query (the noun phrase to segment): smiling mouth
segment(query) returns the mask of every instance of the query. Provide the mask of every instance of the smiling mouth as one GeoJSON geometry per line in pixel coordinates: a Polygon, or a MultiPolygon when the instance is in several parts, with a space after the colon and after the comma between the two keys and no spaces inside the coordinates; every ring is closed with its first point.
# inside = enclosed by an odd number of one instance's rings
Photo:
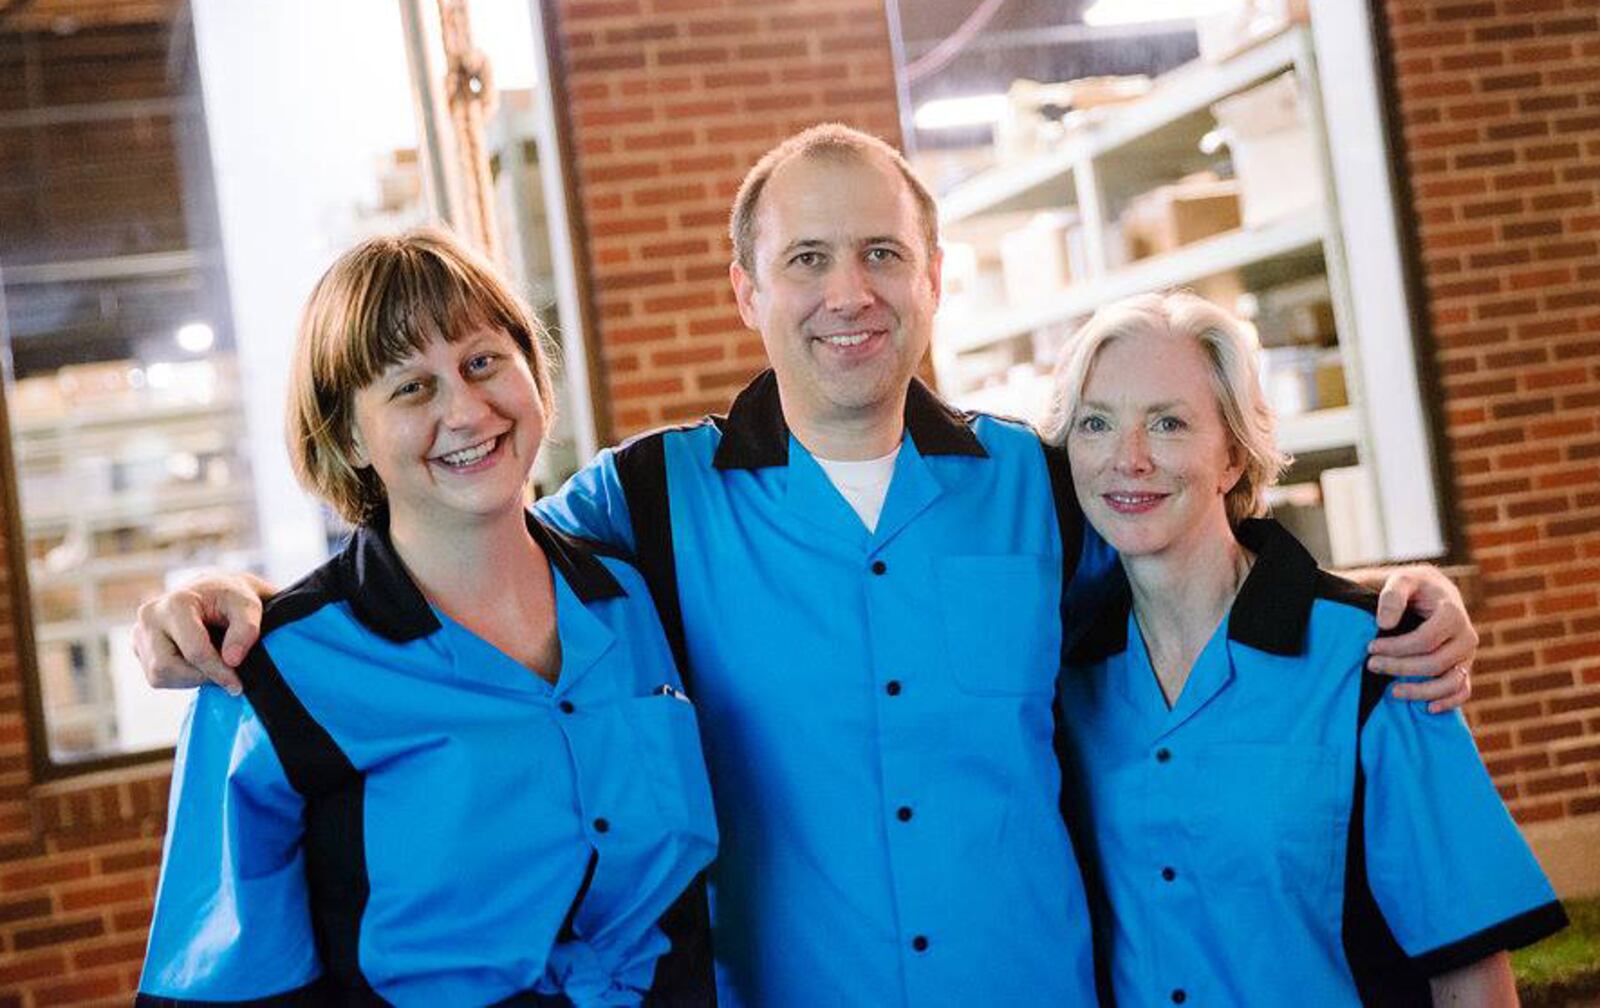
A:
{"type": "Polygon", "coordinates": [[[494,451],[504,436],[503,434],[463,449],[436,457],[432,461],[454,468],[464,468],[482,460],[494,451]]]}
{"type": "Polygon", "coordinates": [[[1169,495],[1164,493],[1144,492],[1114,492],[1101,495],[1110,508],[1120,513],[1137,513],[1149,510],[1165,500],[1169,495]]]}
{"type": "Polygon", "coordinates": [[[833,348],[848,349],[862,346],[886,331],[879,329],[867,329],[863,330],[817,336],[813,336],[814,340],[833,348]]]}

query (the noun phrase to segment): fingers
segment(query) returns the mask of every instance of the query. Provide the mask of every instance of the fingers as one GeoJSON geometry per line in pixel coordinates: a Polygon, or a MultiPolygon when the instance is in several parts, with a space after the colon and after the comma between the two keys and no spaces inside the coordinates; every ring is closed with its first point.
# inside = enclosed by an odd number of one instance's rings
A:
{"type": "Polygon", "coordinates": [[[1380,629],[1387,630],[1392,629],[1398,625],[1417,588],[1417,579],[1410,573],[1403,570],[1391,574],[1386,581],[1380,593],[1376,614],[1377,623],[1380,629]]]}
{"type": "Polygon", "coordinates": [[[200,671],[207,680],[217,683],[234,696],[242,692],[242,685],[233,671],[223,660],[214,643],[206,624],[207,607],[201,596],[193,590],[181,590],[171,594],[161,628],[174,644],[182,660],[200,671]]]}
{"type": "Polygon", "coordinates": [[[132,638],[135,654],[150,685],[157,688],[193,688],[207,681],[203,672],[183,660],[170,638],[163,634],[150,632],[145,623],[145,608],[141,607],[140,620],[134,627],[132,638]]]}
{"type": "Polygon", "coordinates": [[[258,597],[231,594],[219,599],[216,604],[216,611],[209,614],[208,623],[225,627],[219,651],[221,660],[230,671],[242,661],[259,636],[263,607],[258,597]]]}
{"type": "Polygon", "coordinates": [[[173,591],[140,606],[134,633],[135,650],[148,681],[157,688],[184,688],[211,681],[237,696],[242,692],[242,683],[232,668],[242,660],[259,635],[262,605],[252,586],[235,579],[220,579],[173,591]],[[214,643],[207,624],[226,629],[221,649],[230,657],[227,661],[214,643]]]}
{"type": "Polygon", "coordinates": [[[1425,701],[1429,703],[1428,709],[1430,713],[1440,713],[1462,707],[1471,696],[1472,689],[1469,666],[1459,663],[1446,674],[1430,680],[1397,684],[1391,693],[1396,699],[1405,700],[1425,701]]]}

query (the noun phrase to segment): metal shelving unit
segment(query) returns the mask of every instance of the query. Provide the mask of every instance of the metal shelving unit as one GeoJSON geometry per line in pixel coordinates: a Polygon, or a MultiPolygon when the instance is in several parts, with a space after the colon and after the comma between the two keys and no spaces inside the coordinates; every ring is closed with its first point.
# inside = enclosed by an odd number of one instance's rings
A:
{"type": "Polygon", "coordinates": [[[1135,102],[1094,110],[1057,145],[1025,161],[1001,165],[962,182],[940,197],[942,230],[947,242],[966,242],[979,251],[979,261],[992,260],[1001,233],[1038,212],[1075,211],[1081,230],[1081,255],[1073,262],[1071,283],[1024,298],[985,297],[982,283],[947,303],[936,322],[934,363],[947,395],[958,405],[1035,419],[1048,381],[1042,375],[1071,331],[1098,308],[1133,294],[1226,280],[1245,293],[1325,277],[1348,404],[1281,414],[1278,435],[1283,449],[1311,460],[1290,477],[1315,481],[1322,466],[1346,466],[1368,457],[1367,431],[1376,428],[1364,403],[1353,299],[1345,269],[1335,167],[1327,142],[1312,31],[1296,26],[1220,64],[1196,61],[1157,78],[1149,94],[1135,102]],[[1295,76],[1306,126],[1315,139],[1318,202],[1251,227],[1241,227],[1128,263],[1120,259],[1114,220],[1132,197],[1216,165],[1220,158],[1202,151],[1201,139],[1219,127],[1212,106],[1289,73],[1295,76]]]}

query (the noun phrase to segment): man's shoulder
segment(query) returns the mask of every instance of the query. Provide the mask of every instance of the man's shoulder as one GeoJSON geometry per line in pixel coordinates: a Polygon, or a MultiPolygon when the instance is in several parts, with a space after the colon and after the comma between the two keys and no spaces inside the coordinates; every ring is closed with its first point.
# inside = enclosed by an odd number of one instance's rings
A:
{"type": "Polygon", "coordinates": [[[661,452],[668,443],[690,444],[701,441],[713,445],[719,440],[727,417],[722,414],[708,414],[694,421],[662,426],[629,435],[608,452],[620,464],[628,457],[649,455],[661,452]]]}

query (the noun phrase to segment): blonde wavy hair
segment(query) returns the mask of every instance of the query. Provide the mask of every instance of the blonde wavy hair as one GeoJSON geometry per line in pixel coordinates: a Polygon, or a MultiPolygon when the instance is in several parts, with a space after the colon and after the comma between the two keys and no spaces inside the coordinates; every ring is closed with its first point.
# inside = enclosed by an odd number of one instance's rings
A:
{"type": "Polygon", "coordinates": [[[1292,460],[1276,446],[1276,419],[1261,390],[1254,340],[1242,322],[1225,310],[1188,291],[1133,296],[1100,308],[1068,342],[1054,375],[1051,399],[1040,428],[1047,441],[1064,446],[1089,372],[1101,349],[1117,339],[1139,333],[1169,334],[1198,342],[1209,364],[1212,390],[1231,439],[1243,462],[1243,473],[1224,499],[1229,524],[1267,514],[1266,493],[1292,460]]]}

